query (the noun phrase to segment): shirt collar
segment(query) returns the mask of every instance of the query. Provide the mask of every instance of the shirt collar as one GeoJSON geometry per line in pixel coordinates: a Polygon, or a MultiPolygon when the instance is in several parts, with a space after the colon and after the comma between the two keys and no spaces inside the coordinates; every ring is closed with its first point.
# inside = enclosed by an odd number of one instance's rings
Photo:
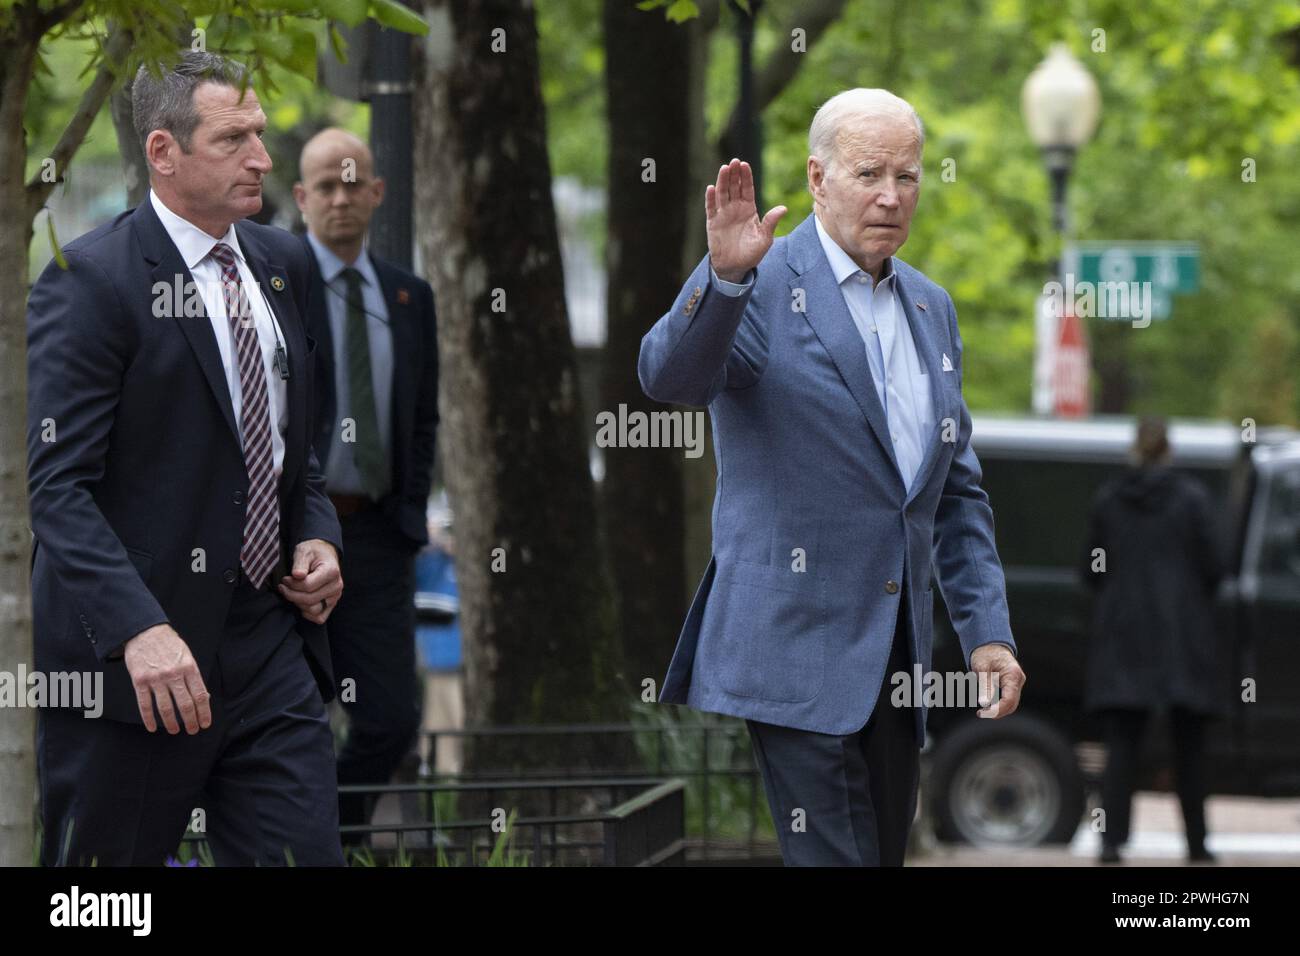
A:
{"type": "Polygon", "coordinates": [[[245,260],[232,222],[222,239],[216,239],[196,225],[178,215],[165,205],[152,189],[149,189],[149,199],[164,228],[180,253],[187,268],[192,270],[207,257],[218,242],[223,242],[231,248],[239,261],[245,260]]]}
{"type": "MultiPolygon", "coordinates": [[[[815,226],[823,249],[831,266],[837,285],[843,284],[846,279],[863,271],[826,231],[819,219],[814,213],[815,226]]],[[[891,255],[883,260],[880,283],[883,284],[894,277],[893,259],[891,255]]]]}
{"type": "MultiPolygon", "coordinates": [[[[308,241],[316,255],[324,281],[330,285],[348,265],[336,254],[326,246],[309,230],[307,234],[308,241]]],[[[366,284],[378,287],[378,278],[368,252],[368,245],[363,241],[362,251],[353,266],[359,273],[366,284]]]]}

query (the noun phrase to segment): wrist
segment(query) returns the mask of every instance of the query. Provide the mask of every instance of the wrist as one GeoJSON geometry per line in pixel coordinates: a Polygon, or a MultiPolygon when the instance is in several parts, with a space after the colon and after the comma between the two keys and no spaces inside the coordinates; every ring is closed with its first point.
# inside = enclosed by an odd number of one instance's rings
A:
{"type": "Polygon", "coordinates": [[[743,284],[749,272],[749,269],[741,270],[725,270],[717,268],[711,256],[710,257],[710,267],[719,279],[736,284],[743,284]]]}

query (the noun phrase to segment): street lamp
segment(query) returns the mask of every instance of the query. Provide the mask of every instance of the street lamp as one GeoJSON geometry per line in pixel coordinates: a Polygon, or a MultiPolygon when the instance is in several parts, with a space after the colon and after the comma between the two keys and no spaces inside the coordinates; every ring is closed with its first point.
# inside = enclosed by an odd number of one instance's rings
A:
{"type": "Polygon", "coordinates": [[[1100,96],[1094,79],[1063,43],[1057,43],[1026,80],[1022,90],[1022,112],[1031,138],[1041,150],[1052,182],[1054,225],[1063,238],[1066,230],[1065,215],[1066,188],[1075,153],[1094,133],[1100,113],[1100,96]]]}
{"type": "MultiPolygon", "coordinates": [[[[1021,106],[1030,137],[1040,149],[1051,180],[1054,227],[1063,246],[1067,235],[1066,198],[1068,182],[1076,151],[1092,137],[1100,114],[1100,96],[1094,79],[1063,43],[1057,43],[1027,78],[1022,89],[1021,106]]],[[[1048,304],[1050,300],[1045,296],[1039,300],[1035,318],[1035,355],[1031,404],[1036,413],[1085,414],[1087,407],[1087,369],[1090,364],[1082,329],[1071,310],[1058,315],[1048,304]],[[1073,370],[1068,386],[1057,392],[1063,369],[1073,370]],[[1058,335],[1062,340],[1058,351],[1058,335]]],[[[1060,279],[1064,291],[1066,277],[1061,275],[1063,262],[1059,259],[1052,264],[1052,277],[1060,279]]]]}

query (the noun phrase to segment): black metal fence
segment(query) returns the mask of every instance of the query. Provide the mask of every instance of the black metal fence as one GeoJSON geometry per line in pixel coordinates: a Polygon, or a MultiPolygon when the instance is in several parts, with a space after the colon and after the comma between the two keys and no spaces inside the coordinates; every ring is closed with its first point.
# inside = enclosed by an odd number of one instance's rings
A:
{"type": "MultiPolygon", "coordinates": [[[[685,863],[752,861],[770,862],[779,859],[779,851],[744,721],[705,716],[691,722],[620,723],[552,725],[519,725],[484,728],[449,728],[423,732],[428,752],[435,753],[439,739],[484,740],[495,738],[536,738],[538,748],[556,758],[540,775],[554,779],[581,779],[597,774],[607,779],[647,777],[657,779],[681,779],[685,785],[686,831],[684,837],[685,863]],[[630,738],[636,745],[625,750],[636,755],[629,765],[592,767],[589,752],[616,749],[592,747],[593,739],[605,735],[630,738]]],[[[529,779],[534,773],[516,768],[488,769],[455,778],[460,782],[529,779]]],[[[420,778],[432,778],[432,768],[421,766],[420,778]]],[[[382,788],[366,788],[376,794],[382,788]]]]}
{"type": "Polygon", "coordinates": [[[552,866],[681,864],[685,857],[685,782],[679,779],[590,777],[586,778],[467,782],[422,782],[378,787],[345,786],[341,791],[417,796],[424,818],[341,827],[344,844],[356,848],[349,853],[354,862],[395,862],[399,864],[463,866],[552,866]],[[468,797],[477,811],[459,819],[453,807],[468,797]]]}
{"type": "MultiPolygon", "coordinates": [[[[624,723],[451,728],[423,732],[428,752],[436,753],[438,739],[457,738],[464,741],[526,739],[551,758],[544,770],[480,767],[472,774],[439,774],[424,764],[404,783],[341,787],[340,792],[369,794],[377,805],[370,824],[341,827],[340,832],[351,865],[498,866],[680,865],[742,862],[779,863],[780,857],[744,722],[706,717],[692,723],[652,724],[624,723]],[[590,753],[621,749],[592,747],[602,734],[628,738],[630,759],[623,766],[593,766],[590,753]]],[[[188,833],[186,843],[201,859],[207,854],[202,834],[188,833]]]]}

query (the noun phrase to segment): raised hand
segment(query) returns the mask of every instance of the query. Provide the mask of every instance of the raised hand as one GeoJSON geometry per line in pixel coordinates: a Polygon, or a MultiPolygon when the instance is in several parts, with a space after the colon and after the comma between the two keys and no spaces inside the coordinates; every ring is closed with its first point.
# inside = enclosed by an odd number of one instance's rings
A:
{"type": "Polygon", "coordinates": [[[706,187],[706,219],[709,254],[712,266],[720,279],[733,282],[741,282],[750,269],[758,264],[771,246],[777,224],[787,211],[785,206],[774,206],[760,221],[756,205],[752,170],[748,163],[733,158],[730,163],[720,167],[716,184],[706,187]]]}

